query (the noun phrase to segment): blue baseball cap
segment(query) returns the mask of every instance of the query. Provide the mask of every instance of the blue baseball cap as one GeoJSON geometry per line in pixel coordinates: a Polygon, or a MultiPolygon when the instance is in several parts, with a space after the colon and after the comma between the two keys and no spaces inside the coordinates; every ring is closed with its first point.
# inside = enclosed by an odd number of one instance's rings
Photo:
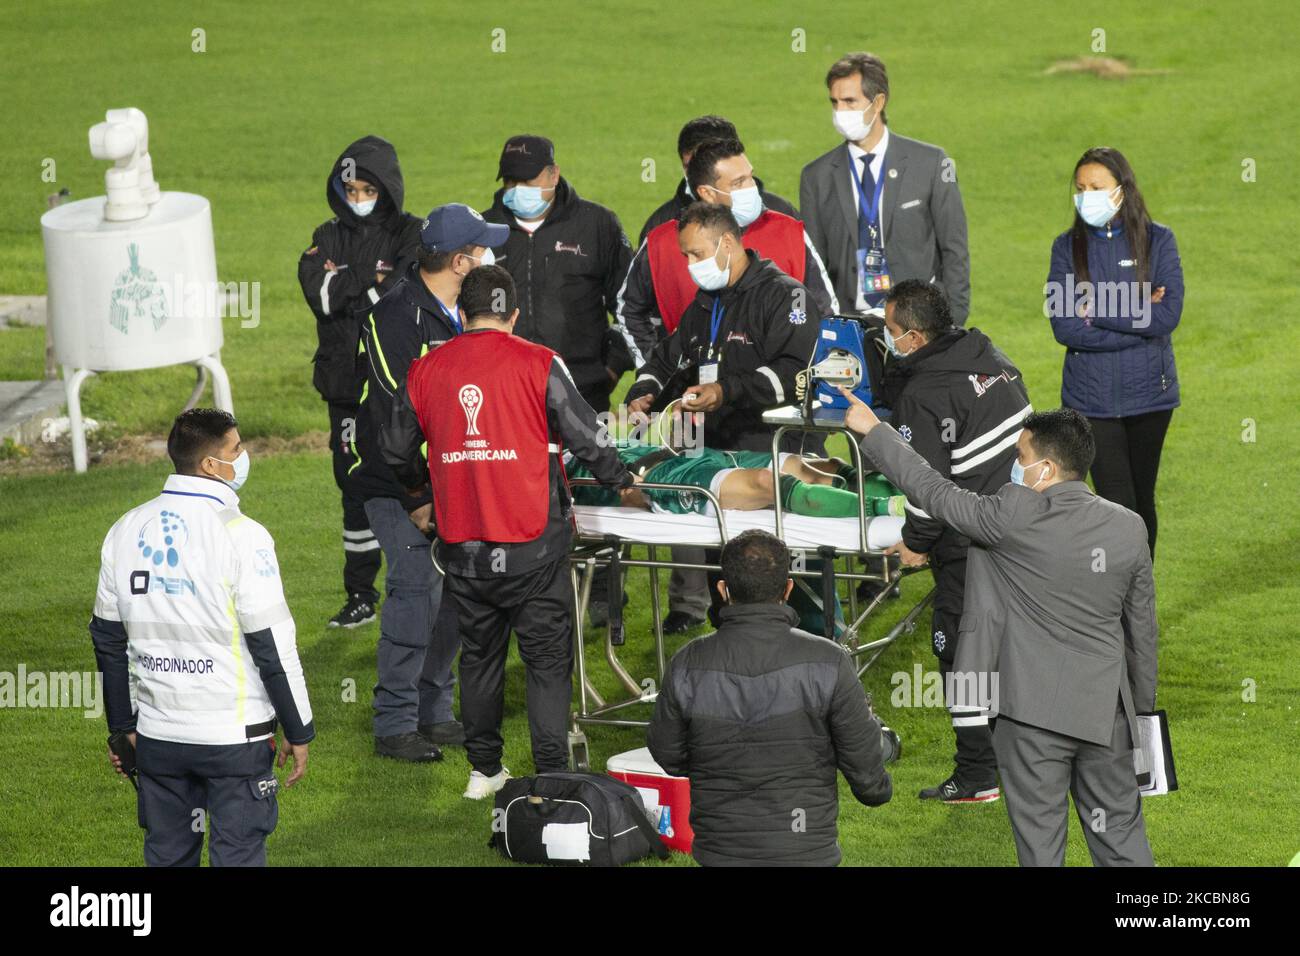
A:
{"type": "Polygon", "coordinates": [[[483,246],[497,249],[506,242],[509,236],[508,225],[487,223],[477,211],[464,204],[453,203],[440,206],[432,210],[422,223],[420,236],[423,247],[430,252],[448,252],[470,246],[483,246]]]}

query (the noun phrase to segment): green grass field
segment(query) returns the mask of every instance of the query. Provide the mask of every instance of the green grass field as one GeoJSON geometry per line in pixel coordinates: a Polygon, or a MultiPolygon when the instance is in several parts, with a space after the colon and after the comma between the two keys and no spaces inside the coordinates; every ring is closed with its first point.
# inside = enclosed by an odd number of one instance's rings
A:
{"type": "MultiPolygon", "coordinates": [[[[1068,179],[1076,157],[1089,145],[1116,145],[1130,157],[1154,217],[1176,230],[1189,291],[1176,342],[1184,405],[1173,417],[1160,482],[1161,705],[1169,711],[1183,790],[1145,804],[1151,844],[1160,865],[1285,864],[1300,848],[1300,807],[1293,790],[1300,735],[1300,681],[1295,663],[1300,525],[1297,515],[1297,258],[1287,230],[1300,200],[1293,96],[1299,12],[1282,4],[1093,4],[937,3],[926,5],[750,4],[722,10],[642,0],[614,5],[520,2],[503,9],[393,2],[375,14],[253,4],[116,6],[23,0],[0,32],[0,73],[10,110],[0,160],[7,174],[0,204],[0,294],[45,292],[39,221],[46,195],[66,185],[76,199],[102,193],[103,165],[88,157],[85,130],[109,107],[136,105],[149,115],[155,174],[164,188],[197,192],[212,200],[220,278],[261,284],[261,323],[253,329],[228,320],[224,354],[244,435],[286,439],[326,427],[325,411],[309,384],[315,329],[296,282],[296,258],[327,213],[320,180],[341,147],[375,131],[398,145],[412,211],[449,201],[488,204],[501,141],[517,131],[550,135],[563,172],[581,194],[615,208],[631,235],[677,184],[676,132],[688,117],[716,111],[734,120],[768,189],[797,200],[799,168],[835,143],[821,77],[838,54],[865,47],[883,56],[891,72],[890,126],[945,147],[955,160],[970,221],[974,324],[989,333],[1023,370],[1036,407],[1057,404],[1062,355],[1040,310],[1051,239],[1069,223],[1068,179]],[[1150,73],[1113,81],[1086,75],[1043,75],[1053,62],[1090,54],[1094,29],[1106,30],[1106,53],[1150,73]],[[57,161],[58,183],[41,181],[44,159],[57,161]],[[194,29],[206,30],[206,53],[191,52],[194,29]],[[505,30],[505,52],[492,52],[493,30],[505,30]],[[657,163],[657,182],[642,181],[647,158],[657,163]],[[804,30],[806,52],[792,51],[793,30],[804,30]]],[[[281,796],[281,823],[269,846],[273,864],[490,864],[488,808],[459,798],[468,768],[459,750],[439,766],[404,766],[371,756],[370,705],[377,627],[340,635],[323,627],[341,601],[338,501],[324,448],[257,459],[243,504],[275,534],[319,729],[306,782],[281,796]]],[[[0,476],[0,672],[93,670],[87,630],[103,533],[124,510],[156,494],[169,468],[163,459],[71,474],[0,476]]],[[[142,850],[131,791],[106,769],[103,722],[69,709],[0,710],[0,864],[138,865],[142,850]]],[[[920,631],[894,646],[865,678],[880,713],[906,740],[891,804],[867,811],[842,790],[841,843],[849,864],[1008,865],[1016,860],[1003,806],[921,806],[915,792],[947,775],[952,737],[943,711],[890,708],[890,674],[934,662],[920,631]]],[[[188,370],[94,378],[84,390],[84,411],[121,434],[163,435],[190,390],[188,370]]],[[[43,341],[40,330],[0,330],[0,379],[39,378],[43,341]]],[[[511,658],[505,764],[530,772],[521,665],[511,658]]],[[[646,585],[633,587],[629,659],[650,675],[646,585]]],[[[592,729],[593,762],[642,744],[636,731],[592,729]]],[[[1067,862],[1089,862],[1076,819],[1067,862]]],[[[904,596],[917,599],[928,582],[913,576],[904,596]]]]}

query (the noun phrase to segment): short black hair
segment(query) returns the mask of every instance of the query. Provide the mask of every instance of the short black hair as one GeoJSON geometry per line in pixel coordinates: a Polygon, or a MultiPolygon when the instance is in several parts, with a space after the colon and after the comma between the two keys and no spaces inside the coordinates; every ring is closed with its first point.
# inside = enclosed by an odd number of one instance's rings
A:
{"type": "Polygon", "coordinates": [[[745,147],[739,139],[734,137],[727,139],[712,139],[701,143],[695,151],[687,167],[686,177],[693,194],[698,196],[701,185],[713,186],[717,179],[717,162],[745,153],[745,147]]]}
{"type": "Polygon", "coordinates": [[[729,207],[723,205],[695,201],[683,212],[677,223],[678,234],[690,224],[712,231],[716,230],[733,235],[738,241],[742,236],[742,230],[729,207]]]}
{"type": "Polygon", "coordinates": [[[188,475],[197,475],[200,462],[220,448],[230,430],[238,427],[236,419],[228,412],[213,408],[195,408],[184,412],[175,419],[167,441],[167,451],[177,474],[188,475]]]}
{"type": "MultiPolygon", "coordinates": [[[[889,98],[889,80],[884,62],[878,57],[868,52],[855,52],[844,55],[829,68],[825,81],[828,91],[834,81],[855,75],[859,76],[863,95],[869,99],[873,99],[881,93],[885,93],[887,105],[889,98]]],[[[887,125],[887,111],[882,109],[881,114],[881,121],[887,125]]]]}
{"type": "Polygon", "coordinates": [[[723,547],[720,560],[722,577],[725,582],[732,601],[737,604],[778,603],[783,600],[790,575],[790,554],[785,542],[768,532],[756,528],[744,532],[728,541],[723,547]]]}
{"type": "Polygon", "coordinates": [[[738,134],[735,126],[728,120],[718,115],[704,115],[688,121],[681,129],[677,143],[677,150],[679,158],[688,153],[693,153],[700,144],[708,140],[717,139],[736,139],[738,134]]]}
{"type": "Polygon", "coordinates": [[[1075,409],[1063,407],[1057,409],[1031,413],[1026,419],[1023,427],[1030,432],[1030,443],[1039,456],[1051,459],[1061,467],[1064,473],[1061,477],[1065,480],[1082,480],[1089,470],[1095,457],[1095,443],[1090,423],[1084,415],[1075,409]]]}
{"type": "Polygon", "coordinates": [[[906,279],[893,286],[886,296],[886,304],[894,304],[893,320],[905,330],[916,330],[929,341],[953,326],[952,317],[944,290],[938,284],[916,279],[906,279]]]}
{"type": "Polygon", "coordinates": [[[507,322],[517,306],[516,288],[510,273],[498,265],[477,266],[467,274],[460,288],[459,303],[468,323],[478,318],[491,317],[507,322]]]}
{"type": "Polygon", "coordinates": [[[474,246],[467,245],[454,250],[434,251],[420,246],[417,256],[419,267],[422,271],[431,274],[440,272],[449,268],[454,258],[459,255],[469,255],[474,246]]]}

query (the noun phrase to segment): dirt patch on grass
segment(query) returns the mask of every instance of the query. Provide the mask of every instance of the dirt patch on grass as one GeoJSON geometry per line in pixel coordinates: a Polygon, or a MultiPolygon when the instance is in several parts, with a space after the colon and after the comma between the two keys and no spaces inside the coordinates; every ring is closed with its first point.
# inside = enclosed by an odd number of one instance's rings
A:
{"type": "Polygon", "coordinates": [[[1173,71],[1165,69],[1141,69],[1133,67],[1124,61],[1116,58],[1103,56],[1082,56],[1055,62],[1044,71],[1045,75],[1072,74],[1090,74],[1105,79],[1117,79],[1121,80],[1139,76],[1167,75],[1173,71]]]}
{"type": "MultiPolygon", "coordinates": [[[[166,435],[113,435],[110,429],[102,435],[87,435],[87,449],[90,468],[126,464],[140,464],[166,459],[166,435]]],[[[54,442],[39,442],[29,446],[8,446],[0,460],[0,477],[71,472],[73,468],[70,440],[66,436],[54,442]]],[[[327,453],[329,438],[328,431],[317,430],[290,437],[274,436],[250,439],[245,443],[252,457],[261,457],[301,453],[327,453]]]]}

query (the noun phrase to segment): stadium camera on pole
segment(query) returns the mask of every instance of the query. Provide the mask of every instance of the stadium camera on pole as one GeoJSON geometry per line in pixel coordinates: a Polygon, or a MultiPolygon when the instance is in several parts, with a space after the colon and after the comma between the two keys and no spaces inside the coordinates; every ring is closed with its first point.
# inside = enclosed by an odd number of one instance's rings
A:
{"type": "Polygon", "coordinates": [[[60,205],[41,217],[46,260],[49,323],[56,359],[62,364],[76,472],[87,470],[87,455],[79,392],[86,378],[98,372],[144,370],[186,363],[197,367],[197,382],[186,408],[197,403],[211,374],[215,405],[233,413],[229,380],[220,358],[223,336],[221,317],[225,304],[224,287],[217,280],[210,205],[204,197],[182,192],[161,192],[153,176],[147,119],[139,109],[108,109],[104,120],[88,130],[91,156],[114,163],[105,173],[105,195],[60,205]]]}
{"type": "Polygon", "coordinates": [[[148,123],[144,113],[134,108],[107,110],[105,121],[92,126],[89,131],[90,152],[95,159],[114,161],[115,165],[105,172],[106,201],[103,218],[109,221],[125,221],[139,219],[147,215],[151,206],[160,201],[161,193],[152,173],[152,161],[148,151],[148,123]]]}

